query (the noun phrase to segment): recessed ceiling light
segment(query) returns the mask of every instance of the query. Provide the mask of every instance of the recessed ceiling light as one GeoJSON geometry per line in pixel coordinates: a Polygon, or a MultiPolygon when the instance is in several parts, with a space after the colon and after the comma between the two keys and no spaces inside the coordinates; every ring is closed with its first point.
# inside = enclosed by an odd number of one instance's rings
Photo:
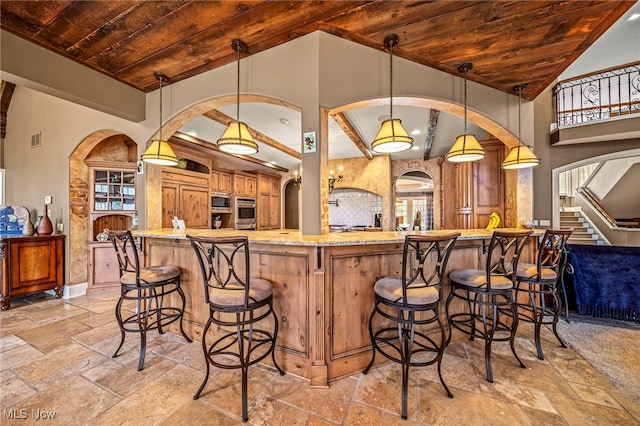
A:
{"type": "Polygon", "coordinates": [[[289,125],[290,123],[288,119],[284,118],[280,118],[279,121],[284,125],[289,125]]]}
{"type": "Polygon", "coordinates": [[[422,133],[420,129],[416,129],[412,131],[411,134],[414,135],[418,135],[422,133]]]}
{"type": "Polygon", "coordinates": [[[199,134],[195,131],[189,131],[187,134],[193,137],[197,137],[198,135],[199,134]]]}
{"type": "Polygon", "coordinates": [[[640,18],[640,13],[635,13],[631,15],[628,19],[628,21],[632,21],[637,19],[640,18]]]}
{"type": "Polygon", "coordinates": [[[415,145],[412,147],[412,150],[419,150],[420,148],[419,146],[415,145]]]}

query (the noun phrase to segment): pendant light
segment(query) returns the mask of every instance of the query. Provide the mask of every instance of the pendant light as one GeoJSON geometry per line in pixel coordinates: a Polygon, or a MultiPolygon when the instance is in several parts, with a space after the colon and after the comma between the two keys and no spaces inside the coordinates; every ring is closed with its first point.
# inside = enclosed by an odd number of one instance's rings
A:
{"type": "Polygon", "coordinates": [[[168,142],[163,139],[162,128],[162,112],[163,108],[162,87],[163,81],[169,81],[166,75],[160,72],[155,72],[154,77],[159,80],[160,112],[160,139],[152,140],[149,146],[141,157],[142,161],[147,163],[165,166],[175,166],[178,164],[178,160],[175,154],[171,148],[168,142]]]}
{"type": "Polygon", "coordinates": [[[518,144],[516,147],[512,148],[502,164],[502,169],[519,169],[533,167],[539,165],[541,160],[537,158],[529,146],[523,144],[521,137],[521,91],[527,85],[519,85],[513,88],[518,92],[519,103],[518,104],[518,144]]]}
{"type": "Polygon", "coordinates": [[[403,151],[409,149],[413,144],[413,138],[411,138],[403,127],[400,119],[393,118],[393,46],[398,44],[400,38],[395,34],[391,34],[384,38],[384,46],[389,50],[390,56],[390,112],[389,119],[382,122],[381,127],[372,143],[371,147],[374,152],[381,153],[390,153],[403,151]]]}
{"type": "Polygon", "coordinates": [[[473,134],[467,134],[467,72],[472,69],[472,63],[466,63],[459,66],[458,71],[464,73],[464,134],[457,137],[453,145],[445,157],[446,160],[452,162],[467,162],[476,161],[484,158],[485,154],[484,150],[473,134]]]}
{"type": "Polygon", "coordinates": [[[248,51],[247,45],[239,39],[232,40],[232,47],[237,53],[237,106],[236,121],[230,123],[221,137],[217,142],[218,147],[224,152],[232,154],[241,154],[248,155],[258,153],[258,146],[251,135],[246,124],[239,121],[240,89],[240,54],[248,51]]]}

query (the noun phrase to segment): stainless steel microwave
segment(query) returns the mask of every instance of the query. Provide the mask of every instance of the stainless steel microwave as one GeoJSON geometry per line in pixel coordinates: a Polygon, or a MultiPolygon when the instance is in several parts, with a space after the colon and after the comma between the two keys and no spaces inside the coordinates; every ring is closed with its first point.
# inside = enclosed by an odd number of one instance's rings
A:
{"type": "Polygon", "coordinates": [[[211,213],[231,213],[231,198],[230,194],[216,192],[212,192],[211,197],[211,213]]]}

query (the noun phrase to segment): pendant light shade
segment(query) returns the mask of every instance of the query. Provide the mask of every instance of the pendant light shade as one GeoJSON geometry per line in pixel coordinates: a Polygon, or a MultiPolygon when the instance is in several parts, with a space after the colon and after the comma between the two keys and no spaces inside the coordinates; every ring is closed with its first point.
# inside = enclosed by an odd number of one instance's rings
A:
{"type": "Polygon", "coordinates": [[[232,154],[241,154],[248,155],[258,153],[258,146],[251,135],[246,124],[239,121],[240,89],[240,54],[248,51],[247,44],[235,38],[232,42],[232,47],[237,53],[237,108],[236,121],[230,123],[221,137],[217,142],[218,147],[224,152],[232,154]]]}
{"type": "Polygon", "coordinates": [[[518,93],[519,101],[518,118],[519,122],[518,131],[518,145],[511,150],[502,164],[502,169],[519,169],[533,167],[539,165],[541,160],[537,158],[529,146],[523,144],[521,138],[521,93],[522,89],[526,85],[519,85],[514,88],[518,93]]]}
{"type": "Polygon", "coordinates": [[[485,155],[485,151],[479,143],[474,135],[467,133],[467,72],[472,69],[472,63],[466,63],[459,66],[458,70],[464,73],[464,134],[457,137],[453,145],[445,157],[446,160],[452,162],[467,162],[481,160],[485,155]]]}
{"type": "Polygon", "coordinates": [[[412,146],[413,140],[407,133],[403,127],[400,119],[391,119],[383,121],[380,129],[377,134],[375,139],[372,143],[372,150],[379,153],[392,153],[406,150],[412,146]]]}
{"type": "Polygon", "coordinates": [[[159,87],[160,103],[160,138],[156,140],[152,140],[149,146],[141,157],[142,161],[147,163],[165,166],[176,166],[178,163],[178,159],[167,141],[164,141],[162,134],[162,108],[163,110],[162,85],[163,81],[167,81],[167,76],[160,72],[155,72],[154,77],[159,80],[160,88],[159,87]]]}
{"type": "Polygon", "coordinates": [[[413,138],[411,138],[403,127],[400,119],[393,118],[393,46],[398,44],[399,40],[397,34],[392,34],[385,37],[384,46],[390,51],[390,119],[383,121],[381,127],[372,143],[371,148],[374,152],[381,153],[390,153],[403,151],[412,147],[413,143],[413,138]]]}

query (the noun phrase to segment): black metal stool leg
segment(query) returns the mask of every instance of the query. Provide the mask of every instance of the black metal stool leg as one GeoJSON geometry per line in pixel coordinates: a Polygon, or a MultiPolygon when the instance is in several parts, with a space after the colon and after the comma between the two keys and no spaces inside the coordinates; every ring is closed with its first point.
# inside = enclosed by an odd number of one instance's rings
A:
{"type": "Polygon", "coordinates": [[[209,318],[206,323],[202,333],[202,346],[205,359],[206,363],[206,371],[204,379],[201,385],[193,397],[194,401],[198,399],[206,384],[208,380],[210,372],[210,359],[208,351],[206,344],[206,338],[208,330],[211,326],[212,322],[211,318],[209,318]]]}
{"type": "Polygon", "coordinates": [[[375,304],[369,319],[369,331],[372,348],[372,359],[362,373],[366,375],[374,363],[376,351],[376,347],[375,338],[372,326],[372,322],[377,308],[377,304],[375,304]]]}
{"type": "Polygon", "coordinates": [[[277,362],[275,358],[275,350],[277,335],[278,335],[279,325],[278,319],[273,309],[271,309],[274,319],[274,328],[273,339],[271,349],[271,355],[273,363],[277,370],[280,376],[282,376],[285,374],[277,362]]]}
{"type": "Polygon", "coordinates": [[[177,292],[182,302],[182,307],[180,311],[180,313],[179,328],[182,335],[188,343],[192,343],[192,340],[185,332],[183,328],[183,321],[185,308],[186,304],[186,300],[185,295],[181,287],[180,283],[180,279],[179,277],[176,284],[177,288],[177,292]]]}
{"type": "Polygon", "coordinates": [[[122,348],[125,338],[125,332],[123,323],[121,310],[124,298],[120,297],[116,305],[115,312],[116,317],[121,333],[121,340],[119,345],[116,350],[112,356],[112,358],[116,358],[120,349],[122,348]]]}

